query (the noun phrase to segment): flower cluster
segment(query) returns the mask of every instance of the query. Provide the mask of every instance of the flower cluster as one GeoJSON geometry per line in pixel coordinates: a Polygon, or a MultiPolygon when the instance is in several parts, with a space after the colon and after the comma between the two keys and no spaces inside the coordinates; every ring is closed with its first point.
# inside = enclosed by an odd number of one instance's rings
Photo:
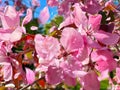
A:
{"type": "MultiPolygon", "coordinates": [[[[108,85],[104,88],[106,89],[111,88],[109,89],[119,90],[120,86],[119,87],[120,79],[120,40],[120,23],[119,14],[120,16],[119,6],[115,5],[112,0],[106,2],[101,0],[47,0],[48,6],[52,7],[57,6],[58,8],[58,14],[62,15],[63,19],[60,23],[56,25],[56,23],[51,23],[50,29],[46,30],[47,34],[42,33],[39,31],[40,27],[39,25],[32,25],[31,22],[34,22],[33,13],[34,8],[29,8],[25,9],[21,8],[17,11],[17,3],[13,6],[7,5],[0,13],[0,19],[1,23],[0,32],[0,80],[1,84],[9,88],[8,84],[12,83],[14,88],[21,89],[21,90],[25,89],[27,84],[32,88],[33,84],[37,83],[35,87],[43,89],[48,88],[56,88],[60,85],[64,89],[68,89],[79,84],[80,86],[79,90],[98,90],[102,87],[101,82],[107,81],[108,85]],[[23,14],[26,10],[26,15],[23,19],[23,14]]],[[[50,17],[48,7],[45,7],[40,13],[40,17],[37,22],[44,25],[50,17]]],[[[37,0],[32,0],[34,7],[39,6],[37,0]]],[[[16,2],[21,2],[18,0],[16,0],[16,2]]]]}

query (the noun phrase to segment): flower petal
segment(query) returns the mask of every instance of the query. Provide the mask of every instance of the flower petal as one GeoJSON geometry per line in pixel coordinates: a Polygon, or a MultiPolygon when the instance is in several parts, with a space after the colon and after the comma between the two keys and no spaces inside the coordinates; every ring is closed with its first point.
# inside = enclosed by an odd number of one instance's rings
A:
{"type": "Polygon", "coordinates": [[[25,68],[26,72],[26,77],[28,84],[30,84],[34,82],[35,80],[35,74],[31,69],[27,68],[25,68]]]}
{"type": "Polygon", "coordinates": [[[46,76],[46,81],[50,84],[58,84],[62,82],[63,78],[62,70],[63,69],[52,66],[50,66],[48,69],[46,76]]]}
{"type": "Polygon", "coordinates": [[[10,37],[10,41],[13,42],[20,40],[22,36],[22,31],[21,33],[22,29],[21,31],[22,28],[20,27],[19,26],[16,30],[11,33],[10,37]]]}
{"type": "Polygon", "coordinates": [[[12,67],[10,63],[8,64],[3,66],[2,70],[4,75],[3,77],[5,81],[13,80],[12,79],[13,72],[12,67]]]}
{"type": "Polygon", "coordinates": [[[39,20],[40,23],[45,24],[48,20],[50,16],[48,7],[47,6],[45,7],[44,8],[40,13],[39,20]]]}
{"type": "Polygon", "coordinates": [[[106,32],[99,30],[101,31],[96,32],[94,35],[97,40],[103,44],[108,45],[113,45],[117,43],[120,37],[119,35],[112,33],[114,34],[106,32]]]}
{"type": "Polygon", "coordinates": [[[25,17],[22,22],[22,26],[26,24],[31,21],[32,17],[32,9],[28,8],[30,9],[27,9],[27,13],[25,17]]]}

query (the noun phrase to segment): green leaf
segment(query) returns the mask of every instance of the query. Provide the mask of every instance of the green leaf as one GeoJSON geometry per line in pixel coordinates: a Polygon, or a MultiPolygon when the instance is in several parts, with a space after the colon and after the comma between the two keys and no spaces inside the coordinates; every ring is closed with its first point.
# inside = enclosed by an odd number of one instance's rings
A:
{"type": "Polygon", "coordinates": [[[107,24],[114,21],[115,20],[114,13],[115,12],[111,11],[107,14],[107,12],[105,11],[101,11],[98,13],[102,15],[101,25],[102,24],[107,24]],[[110,18],[110,20],[106,20],[109,18],[110,18]]]}
{"type": "Polygon", "coordinates": [[[52,24],[50,23],[46,24],[45,23],[44,29],[44,33],[45,35],[48,34],[49,30],[52,26],[52,24]]]}
{"type": "Polygon", "coordinates": [[[37,19],[35,19],[31,20],[28,24],[25,25],[26,31],[27,33],[32,34],[43,33],[42,28],[43,27],[40,27],[37,19]],[[35,26],[38,27],[38,30],[33,31],[32,29],[31,31],[31,26],[35,26]]]}
{"type": "Polygon", "coordinates": [[[103,11],[105,12],[101,11],[98,13],[102,15],[101,25],[102,24],[107,24],[106,20],[107,18],[107,14],[106,16],[107,12],[103,11]]]}
{"type": "Polygon", "coordinates": [[[108,80],[104,80],[100,82],[100,90],[107,90],[107,89],[109,85],[109,81],[108,80]]]}
{"type": "Polygon", "coordinates": [[[113,22],[115,20],[114,13],[113,11],[110,11],[108,15],[109,18],[110,16],[110,18],[109,22],[113,22]]]}
{"type": "Polygon", "coordinates": [[[77,85],[69,89],[72,90],[80,90],[81,86],[78,82],[77,85]]]}
{"type": "Polygon", "coordinates": [[[58,28],[60,24],[61,23],[63,22],[63,17],[61,16],[57,16],[50,22],[56,25],[58,28]]]}
{"type": "Polygon", "coordinates": [[[49,34],[49,29],[53,26],[57,27],[58,29],[59,26],[63,21],[64,20],[62,16],[57,16],[53,19],[52,19],[50,23],[45,24],[43,28],[44,30],[44,34],[47,35],[49,34]]]}

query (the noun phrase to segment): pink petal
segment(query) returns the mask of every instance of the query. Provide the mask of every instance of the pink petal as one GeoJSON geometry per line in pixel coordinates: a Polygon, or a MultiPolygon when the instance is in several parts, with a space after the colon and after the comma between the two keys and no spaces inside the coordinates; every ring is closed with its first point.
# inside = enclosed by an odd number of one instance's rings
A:
{"type": "Polygon", "coordinates": [[[101,72],[101,75],[99,77],[100,82],[102,80],[108,79],[109,77],[109,70],[108,69],[106,70],[101,72]]]}
{"type": "Polygon", "coordinates": [[[0,65],[6,65],[11,62],[9,61],[8,57],[1,55],[0,58],[0,65]]]}
{"type": "Polygon", "coordinates": [[[17,13],[17,10],[16,12],[15,7],[11,6],[7,6],[5,9],[5,16],[7,16],[11,18],[11,19],[15,17],[16,17],[17,13]]]}
{"type": "Polygon", "coordinates": [[[108,45],[113,45],[117,43],[120,37],[119,35],[106,32],[99,30],[101,31],[96,32],[94,35],[97,40],[103,44],[108,45]]]}
{"type": "Polygon", "coordinates": [[[98,49],[102,49],[103,47],[97,42],[93,40],[89,39],[88,41],[88,45],[93,48],[98,49]]]}
{"type": "Polygon", "coordinates": [[[31,30],[33,30],[33,31],[38,29],[39,28],[35,26],[31,26],[31,30]]]}
{"type": "Polygon", "coordinates": [[[22,35],[21,29],[23,28],[19,27],[17,29],[10,34],[10,41],[13,42],[17,41],[21,39],[22,35]]]}
{"type": "Polygon", "coordinates": [[[91,15],[89,18],[89,22],[87,22],[91,25],[91,29],[95,31],[99,29],[102,17],[99,13],[98,15],[91,15]]]}
{"type": "Polygon", "coordinates": [[[44,65],[46,63],[47,64],[51,62],[52,59],[52,62],[54,58],[57,57],[58,54],[60,49],[60,45],[57,39],[56,38],[47,36],[45,37],[39,34],[38,33],[35,37],[35,48],[37,52],[38,56],[42,58],[44,62],[43,61],[44,65]]]}
{"type": "Polygon", "coordinates": [[[4,15],[2,12],[0,16],[1,17],[2,25],[4,29],[13,29],[18,26],[20,21],[19,18],[19,14],[15,9],[15,8],[11,6],[7,6],[5,10],[5,11],[4,15]]]}
{"type": "Polygon", "coordinates": [[[10,33],[0,33],[0,39],[4,41],[9,41],[10,35],[10,33]]]}
{"type": "Polygon", "coordinates": [[[87,12],[91,14],[95,14],[99,12],[101,10],[101,6],[100,5],[97,1],[98,0],[88,0],[84,3],[86,4],[82,6],[82,10],[87,12]]]}
{"type": "Polygon", "coordinates": [[[9,81],[13,79],[12,78],[13,72],[12,67],[10,63],[8,64],[3,66],[2,70],[4,75],[3,77],[5,81],[9,81]]]}
{"type": "Polygon", "coordinates": [[[13,29],[19,25],[20,23],[19,17],[19,13],[15,10],[15,7],[11,6],[7,6],[5,10],[5,16],[4,16],[6,21],[9,26],[9,28],[13,28],[13,29]]]}
{"type": "Polygon", "coordinates": [[[79,4],[75,4],[74,7],[75,7],[73,12],[75,25],[78,27],[80,26],[81,23],[82,25],[83,26],[87,26],[87,18],[85,14],[86,13],[82,11],[79,4]],[[83,23],[83,21],[84,21],[84,22],[83,23]]]}
{"type": "Polygon", "coordinates": [[[84,71],[76,70],[78,71],[72,71],[75,73],[76,77],[82,77],[86,75],[88,73],[84,71]]]}
{"type": "Polygon", "coordinates": [[[115,90],[120,90],[120,86],[119,85],[115,85],[115,90]]]}
{"type": "MultiPolygon", "coordinates": [[[[10,16],[8,17],[9,16],[4,16],[4,17],[6,21],[8,26],[10,27],[8,28],[14,30],[16,27],[20,25],[20,23],[19,16],[17,14],[16,17],[15,16],[12,20],[10,16]]],[[[3,25],[4,27],[4,24],[3,25]]]]}
{"type": "Polygon", "coordinates": [[[109,69],[109,63],[107,61],[100,60],[98,61],[97,61],[96,65],[97,63],[96,67],[98,71],[99,70],[101,72],[102,72],[108,69],[109,69]]]}
{"type": "Polygon", "coordinates": [[[2,14],[4,13],[0,14],[0,17],[3,29],[9,29],[9,24],[8,26],[6,19],[5,21],[5,16],[2,14]]]}
{"type": "Polygon", "coordinates": [[[78,59],[73,56],[69,56],[66,58],[68,59],[60,63],[60,66],[63,70],[65,74],[66,77],[66,73],[69,77],[73,78],[76,78],[77,74],[74,72],[81,71],[82,64],[81,63],[78,59]]]}
{"type": "Polygon", "coordinates": [[[47,4],[52,7],[53,6],[57,6],[59,1],[57,0],[47,0],[47,4]]]}
{"type": "Polygon", "coordinates": [[[117,82],[120,83],[120,68],[118,67],[117,66],[116,71],[117,82]]]}
{"type": "Polygon", "coordinates": [[[58,14],[60,15],[64,15],[65,17],[69,15],[69,11],[70,12],[68,3],[70,3],[66,0],[65,0],[61,2],[59,6],[58,4],[58,14]],[[63,14],[63,12],[64,12],[64,13],[63,14]]]}
{"type": "Polygon", "coordinates": [[[63,28],[62,35],[62,36],[60,40],[61,44],[62,44],[66,51],[70,52],[71,51],[75,51],[81,49],[83,49],[84,45],[83,39],[80,33],[78,32],[73,28],[65,28],[64,30],[63,28]]]}
{"type": "Polygon", "coordinates": [[[64,80],[65,84],[66,84],[70,86],[75,86],[76,84],[76,78],[74,78],[65,73],[64,74],[64,80]]]}
{"type": "Polygon", "coordinates": [[[32,9],[28,8],[30,9],[27,9],[27,13],[25,17],[22,22],[22,26],[26,24],[31,21],[32,17],[32,9]]]}
{"type": "Polygon", "coordinates": [[[49,30],[49,34],[50,33],[56,30],[56,26],[52,26],[49,30]]]}
{"type": "Polygon", "coordinates": [[[35,80],[35,74],[31,69],[27,68],[25,68],[26,72],[26,77],[28,84],[32,84],[35,80]]]}
{"type": "Polygon", "coordinates": [[[89,73],[85,75],[85,76],[81,78],[81,83],[84,89],[85,90],[100,90],[100,83],[99,83],[97,74],[94,72],[89,72],[89,73]]]}
{"type": "Polygon", "coordinates": [[[35,6],[39,7],[40,5],[39,0],[32,0],[32,5],[35,6]]]}
{"type": "Polygon", "coordinates": [[[40,13],[39,19],[40,23],[45,24],[48,20],[50,16],[48,7],[47,6],[45,7],[44,8],[40,13]]]}
{"type": "Polygon", "coordinates": [[[95,62],[101,60],[108,61],[106,60],[113,59],[113,53],[110,51],[106,49],[102,49],[104,50],[97,50],[92,52],[91,57],[93,62],[95,62]]]}
{"type": "Polygon", "coordinates": [[[117,63],[113,58],[112,52],[107,50],[99,50],[94,53],[94,51],[91,56],[93,61],[96,61],[96,65],[95,68],[101,72],[105,71],[106,70],[111,71],[115,69],[117,65],[117,63]]]}
{"type": "Polygon", "coordinates": [[[62,82],[63,78],[63,73],[61,68],[53,67],[55,66],[50,66],[48,69],[47,73],[46,74],[46,81],[50,84],[58,84],[62,82]]]}
{"type": "Polygon", "coordinates": [[[71,16],[67,17],[61,24],[60,23],[59,30],[66,26],[67,26],[74,23],[73,21],[73,17],[71,16]]]}

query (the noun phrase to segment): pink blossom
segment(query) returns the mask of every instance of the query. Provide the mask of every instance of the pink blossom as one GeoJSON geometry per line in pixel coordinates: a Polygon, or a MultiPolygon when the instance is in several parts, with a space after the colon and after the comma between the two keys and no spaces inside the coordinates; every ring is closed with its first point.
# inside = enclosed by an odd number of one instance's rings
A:
{"type": "Polygon", "coordinates": [[[111,78],[109,76],[109,70],[107,69],[103,71],[102,71],[98,78],[100,81],[111,78]]]}
{"type": "Polygon", "coordinates": [[[27,12],[25,17],[22,22],[22,26],[26,24],[32,20],[32,9],[28,8],[30,9],[27,9],[27,12]]]}
{"type": "Polygon", "coordinates": [[[86,0],[85,3],[86,4],[81,6],[83,7],[81,7],[83,11],[87,12],[91,14],[95,14],[99,12],[101,9],[101,7],[97,0],[86,0]]]}
{"type": "Polygon", "coordinates": [[[109,33],[101,30],[95,33],[94,34],[95,38],[100,42],[105,45],[112,45],[116,44],[119,40],[120,36],[116,34],[112,33],[109,33]]]}
{"type": "Polygon", "coordinates": [[[7,29],[6,32],[4,30],[0,32],[0,39],[4,41],[9,41],[14,42],[20,40],[22,36],[22,31],[21,33],[22,28],[21,27],[17,27],[13,32],[7,32],[7,29]],[[4,32],[3,33],[3,31],[4,31],[4,32]]]}
{"type": "Polygon", "coordinates": [[[71,13],[71,7],[73,7],[73,5],[76,5],[74,4],[79,3],[79,0],[61,0],[58,5],[58,13],[59,15],[63,15],[64,17],[68,17],[71,13]],[[64,12],[64,13],[63,14],[63,12],[64,12]]]}
{"type": "Polygon", "coordinates": [[[1,40],[14,42],[20,40],[22,36],[23,28],[21,28],[19,24],[20,24],[19,15],[19,14],[15,9],[14,7],[10,6],[8,6],[7,8],[6,6],[5,13],[1,13],[0,15],[2,23],[2,28],[0,28],[0,38],[1,40]]]}
{"type": "Polygon", "coordinates": [[[120,90],[120,86],[119,85],[115,85],[115,90],[120,90]]]}
{"type": "Polygon", "coordinates": [[[4,65],[2,69],[3,75],[3,77],[5,81],[9,81],[12,80],[13,76],[13,69],[10,63],[9,63],[5,65],[4,65]]]}
{"type": "Polygon", "coordinates": [[[90,14],[88,23],[90,26],[90,28],[94,31],[95,31],[99,30],[102,17],[100,14],[96,14],[98,15],[91,15],[90,14]]]}
{"type": "Polygon", "coordinates": [[[59,1],[57,0],[47,0],[47,4],[52,7],[55,6],[57,6],[59,1]]]}
{"type": "Polygon", "coordinates": [[[79,62],[76,58],[72,56],[68,56],[66,60],[64,62],[64,60],[59,62],[60,64],[60,66],[49,66],[48,69],[46,76],[46,79],[49,84],[58,84],[62,82],[66,83],[67,85],[72,86],[76,85],[76,81],[77,83],[76,78],[79,77],[83,77],[81,76],[85,75],[85,71],[84,73],[81,69],[81,62],[79,62]]]}
{"type": "Polygon", "coordinates": [[[64,72],[64,83],[70,86],[75,86],[77,84],[76,79],[77,78],[72,77],[68,74],[64,72]]]}
{"type": "Polygon", "coordinates": [[[28,84],[32,84],[35,80],[35,75],[34,71],[30,70],[29,68],[25,68],[26,72],[26,76],[27,82],[28,84]]]}
{"type": "Polygon", "coordinates": [[[105,50],[98,50],[92,53],[92,60],[95,61],[96,61],[96,66],[95,66],[97,70],[100,70],[98,71],[102,72],[106,70],[111,71],[115,69],[117,65],[116,61],[113,59],[113,55],[111,51],[105,50]]]}
{"type": "Polygon", "coordinates": [[[49,64],[51,61],[52,60],[57,57],[58,53],[59,55],[60,46],[58,45],[60,45],[57,39],[56,38],[47,36],[45,37],[39,34],[38,33],[35,37],[35,48],[37,52],[39,58],[43,59],[43,61],[42,63],[40,59],[40,63],[49,64]]]}
{"type": "Polygon", "coordinates": [[[0,13],[0,17],[2,22],[3,29],[12,29],[16,28],[19,24],[20,23],[19,20],[20,22],[19,18],[19,14],[15,9],[15,8],[11,6],[7,6],[5,9],[5,12],[4,10],[5,13],[0,13]]]}
{"type": "Polygon", "coordinates": [[[56,26],[52,26],[49,30],[49,33],[51,33],[56,30],[56,26]]]}
{"type": "Polygon", "coordinates": [[[73,28],[64,28],[62,32],[62,35],[60,41],[63,46],[67,52],[72,52],[82,50],[84,46],[84,43],[83,38],[79,32],[76,32],[78,31],[73,28]]]}
{"type": "Polygon", "coordinates": [[[19,28],[15,28],[17,29],[10,34],[10,39],[8,39],[12,42],[14,42],[20,40],[22,36],[21,27],[17,27],[19,28]]]}
{"type": "Polygon", "coordinates": [[[59,15],[64,15],[66,18],[70,13],[69,4],[68,6],[69,2],[67,0],[63,0],[65,1],[62,1],[60,5],[58,7],[58,11],[59,15]],[[63,14],[63,12],[64,12],[64,13],[63,14]]]}
{"type": "Polygon", "coordinates": [[[72,15],[71,15],[67,17],[60,25],[58,29],[60,30],[61,29],[64,27],[74,23],[72,15]]]}
{"type": "Polygon", "coordinates": [[[74,22],[77,27],[81,26],[79,25],[86,26],[88,21],[87,20],[87,16],[86,18],[85,12],[82,11],[79,4],[78,3],[74,5],[73,18],[74,16],[74,22]],[[84,21],[84,22],[83,23],[83,21],[84,21]]]}
{"type": "Polygon", "coordinates": [[[31,26],[31,30],[34,30],[32,31],[37,30],[38,30],[38,27],[34,26],[31,26]]]}
{"type": "Polygon", "coordinates": [[[116,71],[117,83],[120,83],[120,68],[118,67],[117,66],[116,71]]]}
{"type": "Polygon", "coordinates": [[[44,8],[40,13],[39,20],[40,23],[45,24],[48,20],[50,16],[48,7],[47,6],[45,7],[44,8]]]}
{"type": "Polygon", "coordinates": [[[9,81],[13,79],[14,75],[13,77],[13,67],[18,68],[18,64],[19,65],[17,61],[9,56],[8,57],[7,52],[11,52],[11,50],[12,46],[11,48],[12,44],[11,46],[10,43],[6,46],[4,44],[3,42],[0,48],[0,64],[2,67],[3,77],[5,81],[9,81]]]}
{"type": "Polygon", "coordinates": [[[72,55],[79,59],[80,60],[84,61],[83,60],[88,56],[88,48],[86,42],[85,44],[86,40],[85,38],[84,40],[84,38],[78,31],[73,28],[64,28],[62,32],[62,35],[60,41],[62,45],[67,53],[72,55]]]}
{"type": "Polygon", "coordinates": [[[60,67],[64,70],[64,73],[69,75],[71,77],[76,78],[77,76],[81,77],[79,76],[77,71],[82,71],[81,67],[82,69],[82,64],[78,59],[71,55],[70,55],[68,56],[67,56],[65,60],[60,63],[60,67]]]}
{"type": "Polygon", "coordinates": [[[95,31],[99,29],[102,17],[100,14],[94,15],[90,15],[88,20],[85,14],[86,13],[82,11],[79,4],[76,3],[74,6],[74,10],[73,10],[72,14],[71,14],[67,17],[66,18],[60,25],[59,28],[60,29],[63,27],[67,26],[71,24],[74,24],[78,27],[82,26],[83,29],[92,29],[90,30],[95,31]]]}
{"type": "Polygon", "coordinates": [[[61,68],[53,67],[55,66],[51,66],[47,68],[49,69],[48,70],[46,74],[46,81],[50,84],[55,84],[53,85],[61,83],[63,79],[63,72],[61,68]]]}
{"type": "Polygon", "coordinates": [[[110,71],[114,70],[116,67],[116,61],[115,60],[111,60],[103,61],[105,60],[100,60],[96,62],[96,67],[100,72],[104,71],[108,69],[110,71]]]}
{"type": "Polygon", "coordinates": [[[34,6],[38,6],[39,8],[40,5],[39,0],[32,0],[32,5],[34,6]]]}
{"type": "Polygon", "coordinates": [[[69,75],[71,74],[66,73],[63,69],[58,67],[50,66],[48,69],[47,73],[46,74],[46,81],[50,84],[54,84],[55,85],[61,83],[61,82],[65,82],[67,85],[72,86],[76,85],[76,78],[75,78],[71,76],[69,75]],[[53,75],[53,73],[54,73],[54,74],[53,75]]]}
{"type": "MultiPolygon", "coordinates": [[[[103,47],[96,41],[89,39],[88,38],[88,42],[87,42],[89,46],[90,47],[96,49],[103,49],[103,47]]],[[[105,46],[105,48],[106,48],[106,47],[105,46]]]]}
{"type": "Polygon", "coordinates": [[[80,81],[84,89],[85,90],[100,90],[100,85],[99,81],[97,77],[98,77],[96,73],[92,71],[91,72],[87,72],[89,73],[87,74],[83,77],[82,77],[80,81]]]}
{"type": "Polygon", "coordinates": [[[46,74],[46,79],[49,84],[55,84],[53,85],[61,83],[63,80],[67,85],[72,86],[76,85],[76,78],[73,77],[69,74],[65,72],[62,68],[50,66],[49,68],[48,66],[48,70],[46,74]],[[54,74],[53,75],[53,73],[54,73],[54,74]]]}
{"type": "Polygon", "coordinates": [[[3,44],[5,43],[1,41],[0,52],[0,64],[2,65],[6,65],[12,62],[12,57],[11,59],[8,55],[7,57],[7,52],[11,52],[12,45],[11,43],[11,46],[9,42],[7,46],[3,44]]]}

